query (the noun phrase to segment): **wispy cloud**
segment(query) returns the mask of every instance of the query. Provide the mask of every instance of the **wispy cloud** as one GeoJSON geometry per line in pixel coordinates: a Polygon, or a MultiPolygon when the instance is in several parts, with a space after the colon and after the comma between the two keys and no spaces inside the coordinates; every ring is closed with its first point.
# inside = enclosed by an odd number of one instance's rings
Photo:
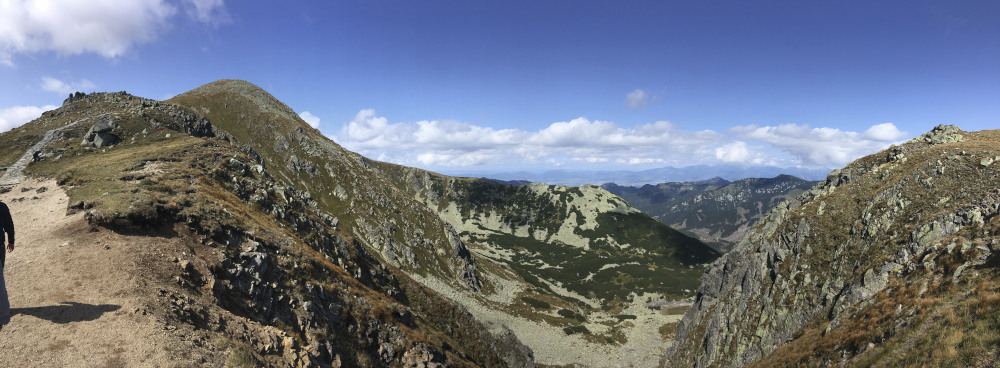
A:
{"type": "Polygon", "coordinates": [[[641,89],[637,89],[627,94],[626,95],[626,105],[629,107],[634,109],[639,108],[646,106],[649,102],[650,97],[647,92],[641,89]]]}
{"type": "Polygon", "coordinates": [[[35,106],[15,106],[3,109],[0,109],[0,132],[5,132],[41,116],[43,112],[55,109],[58,106],[50,105],[46,105],[41,107],[35,106]]]}
{"type": "Polygon", "coordinates": [[[230,17],[224,5],[224,0],[185,0],[183,1],[187,8],[187,12],[190,17],[204,23],[215,25],[225,24],[231,21],[230,17]]]}
{"type": "Polygon", "coordinates": [[[78,91],[85,92],[92,92],[96,87],[96,85],[87,79],[82,79],[76,82],[67,83],[55,78],[47,77],[43,77],[42,80],[41,87],[43,90],[50,91],[62,94],[66,94],[78,91]]]}
{"type": "Polygon", "coordinates": [[[169,28],[180,7],[184,7],[195,20],[213,24],[221,19],[228,19],[222,0],[137,0],[103,1],[51,0],[45,1],[8,0],[0,2],[0,63],[9,67],[15,66],[14,55],[29,54],[48,51],[70,55],[93,53],[109,58],[119,57],[134,45],[150,41],[169,28]]]}

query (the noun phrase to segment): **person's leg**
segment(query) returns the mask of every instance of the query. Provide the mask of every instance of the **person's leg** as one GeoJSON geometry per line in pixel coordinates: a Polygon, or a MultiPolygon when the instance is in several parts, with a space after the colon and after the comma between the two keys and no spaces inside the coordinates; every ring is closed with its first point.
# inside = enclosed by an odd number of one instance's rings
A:
{"type": "Polygon", "coordinates": [[[0,264],[0,326],[5,325],[10,322],[10,308],[7,291],[3,274],[4,268],[2,264],[0,264]]]}

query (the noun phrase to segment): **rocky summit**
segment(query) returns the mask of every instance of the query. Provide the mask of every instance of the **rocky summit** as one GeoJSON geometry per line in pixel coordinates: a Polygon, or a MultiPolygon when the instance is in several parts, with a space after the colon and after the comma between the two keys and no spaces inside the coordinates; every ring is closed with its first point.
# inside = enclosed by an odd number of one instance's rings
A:
{"type": "Polygon", "coordinates": [[[1000,321],[1000,273],[997,269],[1000,199],[1000,131],[965,132],[954,126],[942,125],[912,140],[858,160],[830,174],[826,180],[792,200],[780,204],[755,225],[732,250],[707,268],[693,306],[678,327],[675,344],[665,352],[663,366],[728,367],[753,366],[994,366],[999,358],[997,327],[1000,321]]]}

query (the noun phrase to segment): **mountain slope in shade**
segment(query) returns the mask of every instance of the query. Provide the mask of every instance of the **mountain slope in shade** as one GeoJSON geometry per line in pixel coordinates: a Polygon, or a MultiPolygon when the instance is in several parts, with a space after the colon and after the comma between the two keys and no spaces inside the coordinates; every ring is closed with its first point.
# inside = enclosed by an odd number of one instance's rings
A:
{"type": "Polygon", "coordinates": [[[631,204],[662,222],[697,238],[723,252],[730,250],[753,223],[780,202],[793,198],[818,183],[803,180],[789,175],[780,175],[773,178],[748,178],[730,182],[721,178],[714,178],[706,181],[679,183],[666,183],[636,187],[619,186],[613,183],[604,184],[602,187],[624,198],[631,204]]]}
{"type": "Polygon", "coordinates": [[[695,302],[678,327],[676,342],[666,353],[664,366],[729,367],[750,366],[993,366],[1000,358],[1000,333],[1000,273],[997,253],[1000,249],[1000,131],[964,132],[953,126],[942,125],[916,139],[855,161],[830,175],[822,184],[775,208],[753,227],[736,247],[707,268],[695,302]]]}

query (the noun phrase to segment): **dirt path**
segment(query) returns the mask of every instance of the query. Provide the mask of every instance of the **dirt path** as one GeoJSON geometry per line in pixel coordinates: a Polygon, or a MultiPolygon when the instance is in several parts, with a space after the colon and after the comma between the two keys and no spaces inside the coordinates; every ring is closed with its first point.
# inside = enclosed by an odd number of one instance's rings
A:
{"type": "Polygon", "coordinates": [[[206,343],[195,337],[187,337],[166,325],[160,317],[148,312],[150,299],[158,287],[150,284],[148,272],[143,267],[143,254],[153,254],[158,250],[168,253],[179,248],[180,239],[146,236],[126,236],[103,229],[91,229],[81,213],[66,215],[68,198],[53,180],[40,181],[28,178],[0,197],[10,208],[17,232],[17,247],[13,253],[8,253],[5,274],[12,312],[11,322],[0,331],[0,367],[40,367],[199,366],[205,364],[197,346],[206,343]]]}

